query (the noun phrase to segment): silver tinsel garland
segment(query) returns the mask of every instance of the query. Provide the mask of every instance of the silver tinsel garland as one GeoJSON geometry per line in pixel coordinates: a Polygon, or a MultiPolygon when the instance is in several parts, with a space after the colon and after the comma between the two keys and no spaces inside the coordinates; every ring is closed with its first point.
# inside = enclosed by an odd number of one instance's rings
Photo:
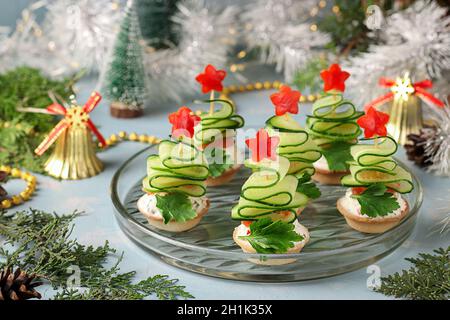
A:
{"type": "Polygon", "coordinates": [[[370,46],[368,52],[351,58],[343,67],[352,74],[348,81],[348,94],[361,106],[381,95],[384,89],[377,85],[380,77],[387,77],[394,78],[408,71],[414,79],[436,78],[441,77],[444,71],[450,69],[450,16],[446,16],[446,9],[441,7],[437,3],[423,0],[419,0],[407,9],[393,14],[386,18],[385,23],[379,31],[379,44],[370,46]]]}
{"type": "Polygon", "coordinates": [[[235,6],[228,6],[222,9],[210,9],[203,0],[188,0],[178,3],[178,11],[173,18],[173,22],[177,25],[180,35],[180,41],[178,46],[169,49],[157,50],[147,48],[144,60],[148,80],[148,91],[150,97],[180,101],[184,95],[191,95],[195,92],[199,92],[199,86],[194,77],[203,70],[205,66],[210,63],[218,67],[224,67],[226,63],[229,49],[234,42],[236,26],[236,16],[238,11],[235,6]]]}
{"type": "Polygon", "coordinates": [[[242,15],[242,19],[244,26],[245,38],[248,45],[249,49],[258,48],[261,50],[261,58],[264,63],[275,64],[278,72],[283,71],[285,79],[288,82],[292,80],[296,71],[305,65],[305,63],[317,53],[317,49],[323,48],[330,40],[328,35],[317,30],[318,27],[306,21],[311,18],[311,10],[317,5],[318,1],[312,0],[297,1],[293,0],[259,0],[248,5],[247,9],[242,15]]]}
{"type": "Polygon", "coordinates": [[[107,52],[112,44],[119,20],[122,14],[121,5],[121,0],[41,0],[32,4],[23,11],[16,28],[9,37],[0,42],[0,50],[1,58],[0,67],[2,71],[23,65],[39,68],[52,77],[57,77],[73,73],[83,69],[90,71],[97,71],[101,69],[104,63],[107,52]],[[45,8],[46,12],[42,23],[37,22],[35,11],[45,8]]]}
{"type": "Polygon", "coordinates": [[[99,71],[103,65],[107,54],[118,30],[123,11],[121,9],[122,5],[120,0],[49,0],[46,17],[43,23],[44,32],[49,40],[48,45],[54,51],[67,58],[76,68],[85,69],[89,71],[99,71]]]}

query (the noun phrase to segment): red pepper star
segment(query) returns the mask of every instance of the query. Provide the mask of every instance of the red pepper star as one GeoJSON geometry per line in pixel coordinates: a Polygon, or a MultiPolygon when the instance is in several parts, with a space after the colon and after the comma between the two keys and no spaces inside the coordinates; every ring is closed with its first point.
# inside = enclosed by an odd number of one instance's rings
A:
{"type": "Polygon", "coordinates": [[[207,93],[213,90],[221,92],[223,88],[222,82],[226,76],[226,70],[217,70],[213,65],[209,64],[205,67],[204,73],[200,73],[195,79],[202,85],[202,92],[207,93]]]}
{"type": "Polygon", "coordinates": [[[357,122],[360,127],[364,129],[364,134],[365,138],[370,138],[376,135],[382,137],[387,135],[387,131],[386,126],[389,120],[389,115],[385,113],[377,111],[375,108],[371,107],[366,111],[366,114],[358,119],[357,122]]]}
{"type": "Polygon", "coordinates": [[[279,92],[272,94],[270,98],[275,107],[275,112],[277,116],[281,116],[288,112],[292,114],[298,114],[298,105],[301,94],[299,91],[292,90],[289,86],[281,85],[279,92]]]}
{"type": "Polygon", "coordinates": [[[269,136],[266,130],[260,129],[257,133],[255,138],[252,139],[248,139],[245,141],[247,145],[252,152],[252,161],[258,162],[265,158],[268,158],[272,160],[276,160],[277,155],[275,150],[279,143],[279,137],[276,136],[272,137],[269,136]]]}
{"type": "Polygon", "coordinates": [[[332,64],[328,70],[323,70],[320,74],[324,82],[324,91],[326,92],[332,90],[336,90],[341,92],[345,92],[345,82],[351,75],[347,72],[342,70],[338,64],[332,64]]]}
{"type": "Polygon", "coordinates": [[[185,136],[191,138],[194,133],[194,126],[200,121],[200,117],[193,114],[191,110],[185,106],[182,106],[179,110],[169,115],[169,121],[172,125],[172,134],[174,137],[185,136]]]}

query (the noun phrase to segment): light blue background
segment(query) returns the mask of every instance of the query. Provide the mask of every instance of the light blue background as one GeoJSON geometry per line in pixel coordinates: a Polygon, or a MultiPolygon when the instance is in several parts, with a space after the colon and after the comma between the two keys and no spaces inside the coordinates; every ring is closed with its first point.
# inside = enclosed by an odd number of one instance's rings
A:
{"type": "MultiPolygon", "coordinates": [[[[124,260],[121,265],[123,272],[137,270],[137,280],[157,274],[167,274],[173,278],[178,278],[196,298],[203,299],[377,299],[387,298],[368,289],[366,283],[369,276],[365,268],[347,274],[319,280],[293,283],[268,284],[233,281],[208,277],[175,268],[164,263],[132,243],[120,230],[115,220],[109,194],[109,187],[112,176],[122,162],[144,147],[141,143],[125,142],[98,155],[106,165],[106,170],[96,177],[79,181],[58,181],[48,177],[38,176],[38,188],[34,198],[17,209],[24,209],[31,207],[61,213],[69,213],[76,209],[85,211],[84,215],[76,220],[76,224],[73,234],[83,244],[102,245],[106,239],[120,252],[125,251],[124,260]]],[[[403,258],[415,255],[419,252],[430,251],[435,248],[450,245],[450,236],[437,233],[437,224],[449,211],[450,200],[449,196],[450,182],[448,178],[437,177],[427,173],[415,166],[410,165],[412,171],[422,181],[425,193],[424,202],[414,231],[410,238],[393,253],[376,263],[381,269],[383,276],[410,266],[403,258]]],[[[157,104],[152,102],[144,117],[132,120],[119,120],[109,116],[109,109],[107,101],[103,101],[92,113],[92,118],[106,137],[121,130],[155,135],[159,137],[166,137],[170,129],[166,115],[180,106],[173,103],[157,104]]],[[[235,94],[234,99],[239,109],[239,113],[246,119],[246,125],[250,127],[262,127],[265,120],[274,112],[268,98],[270,91],[235,94]]],[[[18,13],[27,1],[0,0],[0,25],[13,25],[18,13]]],[[[275,79],[279,77],[269,67],[258,67],[247,71],[252,81],[275,79]]],[[[84,103],[97,82],[94,78],[82,80],[77,87],[78,101],[84,103]]],[[[23,186],[19,181],[8,183],[7,188],[10,193],[17,193],[23,186]]],[[[311,104],[302,104],[298,120],[304,124],[304,115],[310,112],[311,104]]],[[[42,290],[46,299],[53,295],[52,289],[47,286],[42,290]]],[[[400,148],[396,156],[405,161],[404,149],[400,148]]]]}

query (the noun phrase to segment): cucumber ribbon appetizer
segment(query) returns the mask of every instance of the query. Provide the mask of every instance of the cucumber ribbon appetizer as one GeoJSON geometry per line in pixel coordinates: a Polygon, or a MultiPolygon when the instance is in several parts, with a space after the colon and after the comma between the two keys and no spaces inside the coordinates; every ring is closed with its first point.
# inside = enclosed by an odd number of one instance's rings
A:
{"type": "MultiPolygon", "coordinates": [[[[260,129],[255,138],[245,141],[252,152],[252,158],[245,161],[245,165],[252,169],[253,173],[243,185],[239,202],[232,210],[232,219],[244,220],[243,224],[249,227],[249,235],[240,238],[247,240],[256,252],[263,253],[276,253],[299,252],[309,239],[309,234],[306,228],[300,225],[297,220],[297,216],[312,198],[320,197],[320,191],[314,184],[309,182],[314,170],[312,163],[321,157],[317,147],[302,128],[288,113],[298,114],[298,105],[301,93],[286,86],[281,86],[279,92],[271,95],[271,100],[275,107],[275,115],[266,121],[266,129],[260,129]]],[[[245,243],[234,240],[246,251],[245,243]]]]}
{"type": "Polygon", "coordinates": [[[240,116],[234,113],[234,108],[231,102],[227,100],[214,99],[216,100],[207,100],[202,102],[222,105],[220,109],[211,113],[203,112],[200,116],[200,123],[195,127],[194,140],[197,146],[203,149],[210,167],[210,177],[215,178],[220,177],[226,171],[231,169],[236,165],[237,157],[235,146],[235,141],[236,129],[243,127],[244,123],[244,119],[240,116]]]}
{"type": "Polygon", "coordinates": [[[244,120],[241,116],[234,114],[234,107],[229,100],[214,99],[215,91],[221,92],[223,89],[222,81],[226,78],[226,70],[217,70],[213,65],[207,65],[203,73],[197,74],[196,81],[200,83],[202,93],[210,93],[210,99],[202,102],[210,104],[209,112],[205,112],[200,115],[201,120],[196,129],[194,138],[196,145],[204,150],[210,167],[210,174],[206,184],[212,186],[223,184],[230,180],[238,170],[240,166],[237,166],[237,150],[235,146],[235,141],[236,129],[241,128],[244,124],[244,120]],[[221,105],[221,109],[217,111],[214,109],[216,104],[221,105]]]}
{"type": "Polygon", "coordinates": [[[345,161],[351,160],[350,153],[350,146],[356,143],[361,131],[356,121],[364,113],[357,110],[353,103],[343,98],[343,93],[345,89],[345,81],[351,74],[341,70],[340,65],[332,64],[329,69],[321,71],[321,76],[324,81],[324,89],[325,95],[313,104],[312,115],[308,116],[306,124],[308,132],[312,135],[315,142],[321,149],[328,165],[329,171],[348,171],[348,166],[345,161]]]}
{"type": "Polygon", "coordinates": [[[361,139],[361,143],[351,147],[351,153],[353,160],[349,162],[350,168],[350,174],[343,177],[341,180],[342,185],[347,186],[352,188],[351,198],[356,199],[361,207],[360,214],[368,218],[385,217],[397,210],[397,209],[406,212],[407,208],[400,205],[405,202],[398,194],[410,193],[414,187],[410,173],[396,163],[392,156],[396,151],[398,146],[394,139],[387,135],[386,125],[389,119],[389,115],[377,111],[371,107],[364,116],[358,119],[358,123],[364,130],[365,138],[361,139]]]}
{"type": "MultiPolygon", "coordinates": [[[[309,198],[296,190],[298,182],[297,177],[288,173],[290,165],[288,158],[277,155],[275,150],[279,141],[278,136],[270,137],[266,130],[261,129],[256,133],[256,138],[245,140],[252,152],[252,158],[245,161],[245,165],[254,171],[243,186],[238,204],[232,210],[232,219],[243,220],[243,224],[249,227],[247,233],[234,239],[245,252],[249,252],[244,242],[248,242],[255,251],[261,253],[284,253],[305,240],[306,235],[299,234],[296,230],[297,212],[307,204],[309,198]]],[[[235,233],[242,227],[242,225],[235,229],[235,233]]]]}
{"type": "Polygon", "coordinates": [[[156,207],[159,211],[164,219],[164,224],[171,222],[182,223],[197,218],[196,209],[192,206],[206,193],[205,181],[208,177],[209,171],[208,165],[203,152],[194,146],[192,137],[194,133],[194,126],[201,120],[196,116],[186,107],[181,107],[177,112],[173,113],[169,116],[169,120],[172,125],[172,138],[175,140],[164,140],[160,142],[158,149],[158,153],[148,157],[147,162],[147,174],[142,183],[144,191],[156,198],[156,207]]]}
{"type": "Polygon", "coordinates": [[[288,174],[294,174],[297,178],[301,178],[305,175],[313,176],[314,172],[313,163],[318,160],[321,156],[319,149],[315,143],[309,137],[308,133],[293,119],[289,113],[294,114],[298,114],[298,105],[301,94],[299,91],[292,90],[290,87],[282,85],[280,91],[271,95],[271,100],[275,108],[275,116],[273,116],[266,121],[266,127],[270,135],[277,135],[279,138],[279,145],[276,151],[279,155],[288,159],[290,163],[288,174]]]}

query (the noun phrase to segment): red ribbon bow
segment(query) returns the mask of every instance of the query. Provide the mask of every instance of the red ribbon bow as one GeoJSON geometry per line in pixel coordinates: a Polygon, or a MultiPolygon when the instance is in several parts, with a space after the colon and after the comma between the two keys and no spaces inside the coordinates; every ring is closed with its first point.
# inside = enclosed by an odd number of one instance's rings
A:
{"type": "MultiPolygon", "coordinates": [[[[58,115],[63,115],[64,117],[52,130],[47,136],[35,150],[35,153],[40,156],[50,147],[63,132],[71,126],[71,120],[66,117],[67,113],[67,109],[63,106],[59,104],[55,103],[49,106],[45,109],[51,114],[58,115]]],[[[101,99],[101,95],[97,92],[93,92],[86,103],[82,108],[82,112],[86,113],[86,118],[82,121],[86,126],[97,138],[101,146],[102,147],[106,146],[106,141],[97,128],[87,115],[97,106],[101,99]]]]}
{"type": "MultiPolygon", "coordinates": [[[[425,89],[431,89],[433,85],[431,80],[426,79],[421,81],[417,82],[411,84],[412,90],[411,94],[415,95],[423,100],[440,108],[444,108],[444,102],[437,98],[425,89]]],[[[391,101],[395,98],[395,94],[392,90],[391,92],[377,98],[369,103],[365,106],[365,110],[371,107],[377,108],[379,106],[391,101]]],[[[379,85],[383,87],[389,88],[393,88],[398,85],[396,80],[381,77],[379,80],[379,85]]]]}

